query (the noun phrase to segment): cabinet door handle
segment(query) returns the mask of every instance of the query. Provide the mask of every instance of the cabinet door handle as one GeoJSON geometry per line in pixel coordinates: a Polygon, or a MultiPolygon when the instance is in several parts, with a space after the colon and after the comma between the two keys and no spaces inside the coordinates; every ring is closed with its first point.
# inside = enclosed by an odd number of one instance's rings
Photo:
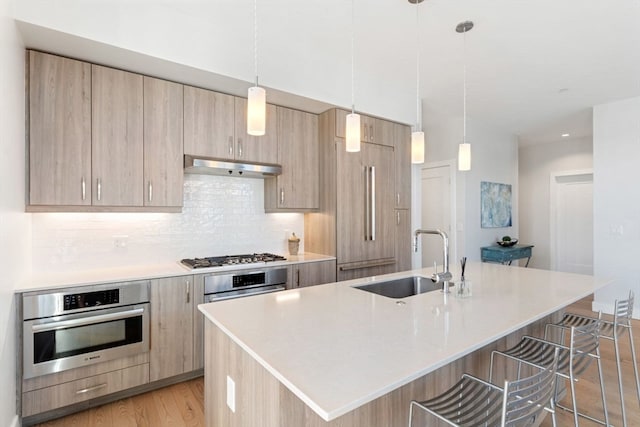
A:
{"type": "Polygon", "coordinates": [[[299,288],[300,286],[300,271],[298,268],[296,272],[297,273],[296,286],[297,287],[299,288]]]}
{"type": "Polygon", "coordinates": [[[397,193],[397,206],[401,205],[400,204],[400,193],[397,193]]]}
{"type": "Polygon", "coordinates": [[[375,166],[370,166],[370,178],[371,182],[370,186],[371,190],[371,226],[370,224],[371,230],[371,240],[374,241],[376,240],[376,199],[375,170],[375,166]]]}
{"type": "Polygon", "coordinates": [[[285,196],[284,192],[284,188],[281,188],[280,191],[280,204],[282,205],[284,204],[285,196]]]}
{"type": "Polygon", "coordinates": [[[100,201],[101,201],[101,179],[99,178],[97,178],[97,200],[100,201]]]}
{"type": "Polygon", "coordinates": [[[398,212],[396,213],[397,219],[397,224],[399,227],[400,223],[400,213],[398,212]]]}
{"type": "Polygon", "coordinates": [[[185,280],[186,301],[187,304],[191,303],[190,302],[190,282],[189,280],[185,280]]]}
{"type": "Polygon", "coordinates": [[[368,126],[370,127],[370,134],[369,132],[370,137],[370,141],[374,142],[374,130],[373,125],[368,126]]]}
{"type": "Polygon", "coordinates": [[[151,181],[149,181],[148,184],[148,201],[151,202],[152,202],[153,198],[153,187],[151,181]]]}
{"type": "Polygon", "coordinates": [[[364,223],[364,231],[365,241],[369,240],[369,234],[370,226],[369,222],[370,218],[370,204],[369,171],[369,167],[364,165],[364,189],[365,197],[364,204],[365,202],[364,223]]]}
{"type": "Polygon", "coordinates": [[[229,140],[228,138],[229,144],[229,156],[233,157],[234,148],[233,145],[233,136],[229,136],[229,140]]]}
{"type": "Polygon", "coordinates": [[[361,138],[362,140],[367,141],[369,140],[367,134],[367,128],[368,128],[366,124],[363,124],[363,138],[361,138]]]}
{"type": "Polygon", "coordinates": [[[82,176],[81,183],[81,193],[82,201],[85,201],[86,197],[86,185],[85,178],[86,177],[82,176]]]}
{"type": "Polygon", "coordinates": [[[86,393],[97,390],[103,388],[107,387],[107,383],[103,383],[92,387],[89,387],[84,389],[78,390],[75,392],[77,395],[86,393]]]}
{"type": "Polygon", "coordinates": [[[242,139],[240,138],[238,138],[238,157],[243,157],[243,150],[242,139]]]}

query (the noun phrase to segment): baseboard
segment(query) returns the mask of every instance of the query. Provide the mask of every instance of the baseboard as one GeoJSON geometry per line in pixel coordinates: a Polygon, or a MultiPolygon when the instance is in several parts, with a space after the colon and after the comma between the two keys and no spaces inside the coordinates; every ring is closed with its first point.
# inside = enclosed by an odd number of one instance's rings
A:
{"type": "Polygon", "coordinates": [[[9,427],[20,427],[19,423],[19,419],[18,415],[15,415],[12,422],[10,423],[9,427]]]}

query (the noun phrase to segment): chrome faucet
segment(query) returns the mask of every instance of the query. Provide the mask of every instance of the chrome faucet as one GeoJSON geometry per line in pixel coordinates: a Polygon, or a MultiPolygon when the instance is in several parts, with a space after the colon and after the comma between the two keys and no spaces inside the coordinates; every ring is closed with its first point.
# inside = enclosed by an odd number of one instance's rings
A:
{"type": "Polygon", "coordinates": [[[414,234],[414,251],[417,252],[418,250],[419,236],[422,234],[432,234],[441,236],[443,240],[443,272],[439,273],[436,270],[431,277],[431,280],[435,283],[443,283],[443,293],[449,293],[449,282],[453,277],[449,270],[449,252],[448,237],[445,232],[437,229],[433,230],[417,229],[414,234]]]}

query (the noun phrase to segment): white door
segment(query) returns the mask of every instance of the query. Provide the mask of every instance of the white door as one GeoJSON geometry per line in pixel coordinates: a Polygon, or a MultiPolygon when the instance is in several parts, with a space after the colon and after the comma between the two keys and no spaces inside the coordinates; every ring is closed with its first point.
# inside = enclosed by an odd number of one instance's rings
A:
{"type": "MultiPolygon", "coordinates": [[[[451,195],[450,166],[429,167],[423,168],[421,172],[421,198],[422,210],[421,229],[439,229],[446,232],[450,239],[450,246],[452,237],[451,232],[451,208],[450,203],[451,195]]],[[[442,239],[436,235],[420,235],[419,245],[422,249],[422,267],[431,267],[435,260],[439,266],[443,264],[443,248],[442,239]]]]}
{"type": "Polygon", "coordinates": [[[552,228],[551,245],[551,270],[584,274],[593,274],[593,173],[587,173],[581,174],[565,175],[552,177],[552,213],[551,224],[552,228]]]}

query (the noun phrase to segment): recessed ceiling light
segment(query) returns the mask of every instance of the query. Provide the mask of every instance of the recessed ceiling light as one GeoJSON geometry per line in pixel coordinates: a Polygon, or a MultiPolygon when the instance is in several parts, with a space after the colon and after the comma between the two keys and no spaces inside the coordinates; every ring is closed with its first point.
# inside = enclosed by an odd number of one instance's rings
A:
{"type": "Polygon", "coordinates": [[[568,92],[570,90],[567,88],[562,88],[558,90],[559,95],[560,94],[568,92]]]}
{"type": "Polygon", "coordinates": [[[570,134],[568,133],[564,133],[560,135],[562,136],[561,137],[565,138],[570,136],[570,134]]]}

